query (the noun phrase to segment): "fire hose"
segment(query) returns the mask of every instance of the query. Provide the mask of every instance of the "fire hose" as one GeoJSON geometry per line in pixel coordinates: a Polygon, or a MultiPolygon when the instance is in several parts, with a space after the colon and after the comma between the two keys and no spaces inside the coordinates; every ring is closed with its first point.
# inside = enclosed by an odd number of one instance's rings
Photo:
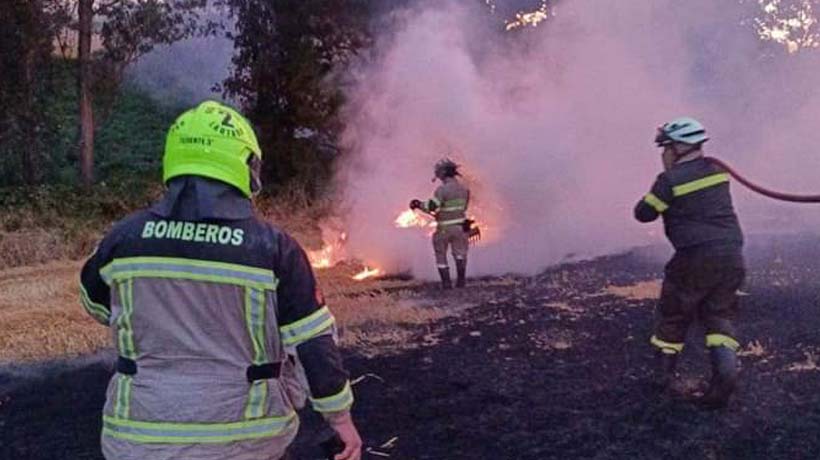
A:
{"type": "Polygon", "coordinates": [[[718,159],[711,157],[706,157],[705,159],[723,169],[744,186],[757,193],[770,198],[781,201],[803,203],[820,203],[820,195],[803,195],[779,192],[768,189],[751,182],[736,171],[724,162],[718,159]]]}

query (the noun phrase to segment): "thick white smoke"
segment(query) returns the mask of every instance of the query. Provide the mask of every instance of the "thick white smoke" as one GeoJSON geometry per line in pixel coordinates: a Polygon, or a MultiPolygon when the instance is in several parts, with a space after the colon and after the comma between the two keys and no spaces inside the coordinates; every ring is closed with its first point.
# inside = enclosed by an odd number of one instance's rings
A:
{"type": "MultiPolygon", "coordinates": [[[[416,276],[429,277],[435,272],[430,238],[419,230],[393,228],[392,222],[412,198],[428,198],[436,186],[430,182],[434,162],[447,154],[460,162],[471,183],[480,185],[473,191],[478,217],[491,220],[490,240],[470,252],[471,273],[532,272],[572,255],[596,255],[663,240],[661,224],[641,225],[632,220],[632,206],[648,189],[661,167],[659,153],[651,142],[658,124],[680,115],[699,117],[714,139],[707,144],[707,153],[723,158],[766,184],[797,191],[820,188],[814,174],[819,163],[820,130],[816,129],[820,100],[814,90],[819,53],[808,52],[789,57],[776,45],[761,42],[747,22],[759,7],[756,2],[645,0],[615,1],[575,0],[558,3],[555,17],[524,33],[505,33],[480,2],[435,0],[399,12],[377,38],[377,52],[352,73],[356,83],[349,93],[344,141],[351,154],[337,176],[346,200],[342,210],[348,219],[349,252],[390,271],[411,270],[416,276]]],[[[812,208],[774,205],[733,186],[745,230],[770,230],[771,223],[813,213],[812,208]]]]}

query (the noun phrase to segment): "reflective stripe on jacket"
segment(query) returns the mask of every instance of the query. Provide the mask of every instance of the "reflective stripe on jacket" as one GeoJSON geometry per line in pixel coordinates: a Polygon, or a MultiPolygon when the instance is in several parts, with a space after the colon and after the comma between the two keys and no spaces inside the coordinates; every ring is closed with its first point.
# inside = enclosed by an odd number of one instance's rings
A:
{"type": "Polygon", "coordinates": [[[650,222],[662,215],[666,235],[676,250],[715,245],[733,245],[742,246],[743,235],[733,207],[729,184],[729,175],[719,167],[702,158],[677,164],[671,169],[658,176],[650,192],[636,205],[634,213],[637,220],[644,222],[650,222]]]}
{"type": "Polygon", "coordinates": [[[435,190],[434,197],[423,203],[422,207],[426,212],[431,212],[435,215],[438,228],[439,227],[462,224],[466,218],[466,212],[469,205],[470,193],[468,189],[455,178],[449,177],[444,179],[442,184],[435,190]]]}
{"type": "Polygon", "coordinates": [[[279,377],[281,363],[287,359],[285,349],[296,349],[307,374],[314,409],[321,412],[346,411],[352,403],[352,392],[333,338],[334,318],[320,297],[306,254],[292,238],[254,217],[230,220],[184,221],[152,210],[135,213],[115,226],[83,268],[81,279],[81,302],[94,319],[109,325],[119,357],[117,371],[109,384],[103,416],[103,451],[108,459],[175,458],[275,459],[282,455],[297,431],[298,419],[279,377]]]}

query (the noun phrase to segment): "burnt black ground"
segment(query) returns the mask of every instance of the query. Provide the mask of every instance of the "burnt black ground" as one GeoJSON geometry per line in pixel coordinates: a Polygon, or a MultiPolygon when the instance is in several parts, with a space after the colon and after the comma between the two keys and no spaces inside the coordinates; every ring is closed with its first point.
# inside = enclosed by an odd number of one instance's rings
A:
{"type": "MultiPolygon", "coordinates": [[[[429,295],[442,302],[464,302],[478,305],[462,314],[413,331],[420,348],[369,359],[346,349],[346,363],[353,376],[376,374],[357,384],[355,414],[367,446],[394,459],[820,459],[820,370],[788,371],[794,363],[807,363],[806,352],[820,353],[820,240],[813,237],[754,238],[747,249],[749,272],[739,325],[743,344],[756,339],[766,352],[761,356],[743,356],[742,384],[730,408],[712,412],[700,410],[693,403],[662,398],[651,384],[652,352],[647,343],[652,321],[653,300],[630,300],[601,293],[607,284],[625,285],[661,277],[662,260],[637,252],[559,267],[535,277],[499,282],[485,280],[484,286],[442,296],[430,289],[429,295]],[[396,436],[393,447],[378,447],[396,436]],[[554,348],[539,347],[546,339],[554,348]]],[[[98,459],[99,410],[110,369],[99,360],[87,359],[64,369],[32,372],[37,377],[0,374],[0,459],[98,459]]],[[[709,371],[701,333],[693,329],[681,367],[685,382],[705,381],[709,371]]],[[[296,459],[316,459],[317,417],[306,413],[294,453],[296,459]]],[[[385,458],[369,452],[364,458],[385,458]]]]}

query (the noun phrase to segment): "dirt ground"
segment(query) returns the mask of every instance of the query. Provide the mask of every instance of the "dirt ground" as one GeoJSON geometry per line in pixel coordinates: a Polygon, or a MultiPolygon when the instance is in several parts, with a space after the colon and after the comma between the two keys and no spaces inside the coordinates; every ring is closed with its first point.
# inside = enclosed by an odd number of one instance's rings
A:
{"type": "MultiPolygon", "coordinates": [[[[558,267],[534,277],[509,277],[474,280],[471,289],[440,295],[432,285],[401,286],[404,298],[385,308],[401,308],[407,297],[427,309],[455,311],[453,315],[430,314],[431,322],[418,321],[386,332],[376,353],[376,342],[348,341],[344,350],[347,368],[357,380],[355,414],[366,445],[365,459],[814,459],[820,456],[820,239],[807,237],[754,238],[747,248],[749,275],[743,293],[740,327],[742,343],[742,384],[732,405],[723,411],[704,412],[688,401],[663,398],[650,383],[653,353],[647,344],[663,261],[646,250],[558,267]]],[[[0,459],[99,459],[98,438],[103,391],[111,371],[110,351],[61,363],[7,365],[0,370],[0,459]]],[[[694,397],[709,374],[701,331],[693,329],[682,364],[681,386],[694,397]]],[[[315,446],[321,427],[315,416],[306,412],[294,453],[295,459],[319,459],[315,446]]]]}

